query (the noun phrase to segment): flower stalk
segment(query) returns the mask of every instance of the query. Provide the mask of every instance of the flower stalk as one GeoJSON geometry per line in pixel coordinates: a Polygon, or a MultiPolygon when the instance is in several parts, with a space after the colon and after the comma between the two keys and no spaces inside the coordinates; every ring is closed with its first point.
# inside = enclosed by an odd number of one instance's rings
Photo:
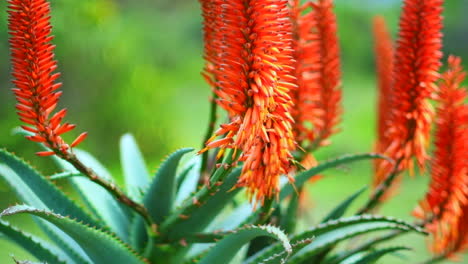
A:
{"type": "Polygon", "coordinates": [[[46,0],[9,0],[9,23],[10,43],[13,68],[14,86],[13,90],[18,103],[16,107],[21,121],[26,124],[21,127],[33,135],[25,136],[30,140],[41,144],[49,150],[36,153],[40,156],[47,156],[56,155],[70,163],[87,178],[101,186],[108,191],[120,202],[126,205],[142,216],[147,224],[150,236],[154,236],[157,232],[157,228],[151,219],[146,209],[140,204],[131,199],[113,183],[107,181],[100,177],[90,168],[85,166],[71,150],[86,138],[87,133],[80,134],[71,144],[67,144],[61,135],[70,131],[76,127],[69,123],[62,123],[67,111],[63,109],[53,114],[62,92],[58,90],[62,84],[55,82],[61,74],[53,72],[57,69],[57,63],[54,59],[54,50],[55,46],[50,43],[53,39],[50,21],[50,3],[46,0]]]}

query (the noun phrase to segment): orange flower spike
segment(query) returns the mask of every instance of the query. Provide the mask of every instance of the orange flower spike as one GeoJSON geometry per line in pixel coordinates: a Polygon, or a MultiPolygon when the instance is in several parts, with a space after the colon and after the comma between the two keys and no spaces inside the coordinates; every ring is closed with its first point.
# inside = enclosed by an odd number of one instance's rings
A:
{"type": "Polygon", "coordinates": [[[437,89],[436,82],[439,77],[438,71],[441,65],[442,51],[442,18],[443,0],[405,0],[400,21],[400,30],[395,53],[394,80],[394,87],[392,129],[389,136],[397,142],[396,148],[392,150],[392,157],[397,160],[401,160],[401,169],[412,169],[413,165],[411,158],[415,158],[419,167],[423,170],[425,162],[428,158],[426,152],[433,114],[433,110],[427,100],[432,98],[437,89]]]}
{"type": "MultiPolygon", "coordinates": [[[[437,111],[434,158],[432,162],[432,178],[428,193],[414,213],[421,218],[434,220],[431,224],[437,233],[435,237],[434,248],[438,254],[445,249],[440,245],[446,245],[452,241],[458,241],[463,238],[458,237],[459,231],[455,229],[460,223],[463,213],[468,214],[461,209],[468,203],[468,107],[465,103],[467,96],[466,87],[460,87],[466,75],[461,66],[461,58],[449,56],[449,70],[443,74],[438,95],[439,105],[437,111]]],[[[461,223],[467,224],[466,220],[461,223]]]]}
{"type": "Polygon", "coordinates": [[[205,43],[205,56],[210,64],[218,105],[227,111],[231,122],[221,126],[216,135],[222,139],[211,138],[204,150],[215,147],[240,149],[242,153],[239,160],[244,162],[243,171],[237,186],[247,186],[250,197],[260,202],[274,195],[278,187],[279,175],[288,173],[290,168],[289,160],[293,156],[289,153],[295,148],[292,132],[292,119],[289,113],[293,105],[289,97],[289,89],[295,85],[295,79],[291,74],[294,64],[292,45],[291,25],[288,14],[287,0],[235,0],[231,1],[213,0],[202,2],[202,8],[211,2],[211,10],[203,10],[205,19],[205,31],[210,30],[211,34],[205,33],[205,40],[212,44],[205,43]]]}
{"type": "Polygon", "coordinates": [[[295,95],[297,103],[297,110],[295,114],[296,123],[295,128],[299,141],[309,140],[313,149],[328,144],[330,136],[338,131],[336,127],[340,120],[341,114],[341,75],[336,16],[333,11],[333,0],[320,0],[316,2],[309,2],[299,7],[299,1],[292,2],[292,17],[296,19],[296,53],[297,65],[295,74],[298,80],[299,87],[295,95]],[[313,9],[309,13],[301,14],[309,8],[313,9]]]}
{"type": "MultiPolygon", "coordinates": [[[[452,230],[450,230],[442,240],[438,242],[435,241],[432,247],[433,251],[438,254],[443,254],[447,259],[455,261],[460,261],[461,256],[459,256],[456,254],[466,252],[468,249],[468,202],[460,207],[461,214],[456,224],[452,230]]],[[[439,238],[436,234],[435,239],[439,238]]],[[[445,234],[441,234],[442,236],[445,234]]]]}
{"type": "MultiPolygon", "coordinates": [[[[65,108],[50,117],[57,105],[61,92],[56,90],[62,85],[55,82],[61,74],[53,73],[57,67],[53,52],[54,47],[50,42],[52,41],[50,19],[50,3],[45,0],[8,0],[9,13],[8,26],[9,26],[12,67],[13,84],[16,86],[13,90],[18,102],[16,108],[21,121],[29,125],[21,127],[34,135],[26,137],[32,141],[42,143],[53,151],[39,152],[38,156],[47,156],[52,154],[65,155],[70,147],[59,135],[72,130],[74,126],[67,123],[59,126],[66,113],[65,108]]],[[[76,145],[86,137],[82,134],[75,140],[76,145]]]]}
{"type": "MultiPolygon", "coordinates": [[[[380,16],[376,16],[373,21],[374,41],[374,45],[378,82],[378,110],[377,133],[377,141],[375,145],[375,152],[380,153],[385,153],[392,140],[387,133],[391,128],[391,121],[393,89],[393,81],[392,77],[394,58],[393,43],[384,18],[380,16]]],[[[392,164],[385,160],[377,159],[374,163],[375,172],[373,180],[373,186],[376,187],[383,182],[392,169],[392,164]]],[[[391,195],[392,191],[388,191],[386,196],[391,195]]],[[[394,183],[392,188],[396,188],[398,184],[394,183]]],[[[399,176],[397,180],[402,179],[399,176]]]]}

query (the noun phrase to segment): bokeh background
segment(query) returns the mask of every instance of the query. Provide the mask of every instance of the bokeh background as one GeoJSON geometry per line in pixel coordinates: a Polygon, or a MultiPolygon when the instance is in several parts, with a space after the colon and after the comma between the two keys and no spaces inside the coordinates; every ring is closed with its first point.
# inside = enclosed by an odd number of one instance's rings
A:
{"type": "MultiPolygon", "coordinates": [[[[70,137],[75,136],[82,131],[89,131],[89,138],[80,146],[93,153],[120,179],[118,140],[123,133],[131,132],[135,135],[147,160],[149,169],[155,170],[163,156],[176,149],[185,146],[200,147],[208,119],[208,101],[210,91],[198,72],[203,68],[201,21],[199,7],[197,0],[51,0],[57,59],[62,76],[64,94],[60,105],[69,109],[68,120],[79,125],[70,137]]],[[[371,28],[371,20],[374,15],[381,14],[385,16],[395,37],[402,0],[336,0],[336,7],[342,51],[344,79],[344,113],[341,132],[332,138],[333,144],[315,153],[320,161],[347,153],[371,151],[375,135],[376,91],[371,28]]],[[[11,131],[20,124],[15,113],[9,73],[10,68],[6,19],[6,1],[1,1],[0,8],[0,80],[0,145],[33,162],[44,174],[52,174],[57,170],[47,159],[35,157],[33,153],[38,151],[38,147],[19,136],[13,135],[11,131]]],[[[304,220],[307,225],[312,225],[337,202],[369,183],[372,173],[371,162],[363,162],[347,167],[328,171],[325,178],[309,187],[310,195],[304,220]]],[[[456,54],[468,61],[468,0],[450,0],[446,2],[444,38],[445,54],[456,54]]],[[[406,177],[399,195],[386,204],[381,210],[382,214],[395,216],[412,221],[410,213],[427,188],[428,175],[418,175],[413,179],[406,177]]],[[[380,263],[415,263],[429,257],[426,247],[427,241],[420,237],[408,235],[398,240],[397,244],[413,247],[413,252],[388,257],[380,263]]],[[[11,255],[27,259],[27,254],[2,239],[0,234],[0,263],[12,263],[11,255]]],[[[0,210],[18,201],[4,184],[0,182],[0,210]]],[[[27,216],[8,218],[11,222],[32,232],[36,232],[27,216]]]]}

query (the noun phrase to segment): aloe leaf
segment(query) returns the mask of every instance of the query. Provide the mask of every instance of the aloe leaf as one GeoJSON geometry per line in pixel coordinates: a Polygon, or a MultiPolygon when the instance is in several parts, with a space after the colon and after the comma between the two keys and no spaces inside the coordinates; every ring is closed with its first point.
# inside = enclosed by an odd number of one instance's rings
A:
{"type": "Polygon", "coordinates": [[[144,260],[134,252],[130,248],[117,238],[104,231],[87,226],[80,223],[67,217],[56,214],[50,211],[41,210],[25,205],[16,205],[8,208],[1,213],[0,212],[0,217],[25,213],[39,217],[53,224],[62,230],[76,241],[87,253],[94,263],[144,263],[144,260]]]}
{"type": "Polygon", "coordinates": [[[343,216],[346,212],[349,207],[367,188],[366,186],[350,196],[342,202],[327,215],[322,221],[322,223],[337,219],[343,216]]]}
{"type": "Polygon", "coordinates": [[[50,263],[66,263],[66,261],[71,262],[71,259],[69,259],[61,252],[56,248],[49,245],[35,237],[31,235],[23,233],[23,232],[13,227],[8,223],[4,221],[0,220],[0,234],[3,234],[7,239],[21,247],[28,252],[38,260],[43,261],[50,263]]]}
{"type": "Polygon", "coordinates": [[[68,258],[74,261],[70,263],[83,264],[92,264],[91,260],[86,253],[77,242],[68,235],[56,226],[50,223],[43,219],[39,218],[35,218],[33,219],[49,238],[65,253],[68,258]]]}
{"type": "Polygon", "coordinates": [[[48,209],[53,210],[60,214],[69,216],[90,225],[101,227],[100,223],[89,215],[81,208],[71,200],[61,191],[57,187],[51,183],[43,176],[26,163],[10,153],[4,150],[0,150],[0,177],[4,179],[9,186],[14,190],[17,195],[23,202],[41,209],[48,209]]]}
{"type": "MultiPolygon", "coordinates": [[[[193,148],[184,148],[178,150],[173,153],[162,163],[144,196],[143,202],[149,213],[155,222],[159,224],[169,213],[172,209],[176,193],[176,174],[179,163],[182,157],[186,154],[194,150],[193,148]]],[[[147,238],[143,221],[140,217],[135,219],[131,226],[132,232],[132,236],[131,240],[133,245],[139,250],[143,249],[147,238]]]]}
{"type": "Polygon", "coordinates": [[[172,209],[176,191],[176,174],[179,163],[182,156],[194,150],[193,148],[185,148],[178,150],[172,154],[163,162],[151,184],[149,188],[145,193],[144,200],[144,204],[148,210],[153,219],[157,223],[161,223],[163,220],[169,213],[172,209]]]}
{"type": "MultiPolygon", "coordinates": [[[[338,219],[344,215],[348,208],[357,197],[368,188],[365,187],[360,190],[346,199],[330,212],[322,221],[322,223],[332,220],[338,219]]],[[[311,259],[307,260],[310,262],[314,262],[321,263],[324,258],[334,249],[334,245],[331,246],[322,250],[322,251],[311,259]]]]}
{"type": "Polygon", "coordinates": [[[145,190],[149,183],[150,177],[143,157],[134,137],[130,134],[126,134],[121,137],[120,144],[120,152],[121,162],[123,170],[126,187],[130,197],[136,201],[140,202],[142,197],[141,194],[141,190],[145,190]]]}
{"type": "MultiPolygon", "coordinates": [[[[176,202],[178,200],[179,194],[181,190],[181,188],[183,184],[186,180],[191,171],[194,169],[195,165],[196,164],[191,164],[191,165],[184,169],[177,178],[176,188],[178,196],[177,194],[176,202]]],[[[184,197],[183,199],[185,199],[184,197]]]]}
{"type": "Polygon", "coordinates": [[[197,186],[200,176],[201,156],[195,156],[189,160],[186,165],[187,167],[183,169],[177,178],[177,192],[175,204],[176,206],[181,204],[184,200],[188,198],[192,192],[196,191],[197,186]]]}
{"type": "Polygon", "coordinates": [[[407,250],[411,250],[410,248],[406,247],[388,247],[390,248],[379,249],[372,252],[368,254],[360,254],[356,256],[351,257],[340,263],[342,264],[372,264],[377,263],[378,260],[386,255],[400,251],[407,250]]]}
{"type": "Polygon", "coordinates": [[[13,257],[13,262],[14,260],[15,264],[49,264],[46,262],[33,262],[29,260],[18,260],[13,257]]]}
{"type": "MultiPolygon", "coordinates": [[[[174,225],[169,231],[168,235],[169,239],[176,239],[183,238],[183,236],[204,230],[229,203],[241,189],[239,188],[231,190],[237,182],[241,172],[241,168],[238,168],[230,173],[226,179],[223,182],[221,186],[205,203],[196,205],[199,207],[190,215],[187,215],[185,220],[174,225]]],[[[199,203],[199,201],[192,201],[195,203],[199,203]]]]}
{"type": "Polygon", "coordinates": [[[386,223],[378,222],[376,223],[367,223],[352,225],[354,226],[343,227],[333,231],[328,232],[319,236],[315,237],[313,241],[308,245],[297,252],[291,259],[291,264],[299,264],[315,256],[320,253],[325,249],[332,245],[344,240],[354,237],[358,235],[364,234],[376,231],[387,230],[407,230],[407,227],[392,223],[386,223]]]}
{"type": "MultiPolygon", "coordinates": [[[[295,178],[294,186],[299,189],[311,178],[315,176],[325,170],[331,168],[344,164],[356,161],[368,159],[374,159],[378,158],[383,159],[387,159],[387,157],[374,153],[363,153],[365,154],[344,155],[338,158],[328,161],[321,163],[315,167],[303,172],[299,173],[295,178]]],[[[282,200],[294,192],[294,187],[290,184],[286,184],[282,189],[280,193],[280,200],[282,200]]]]}
{"type": "Polygon", "coordinates": [[[79,173],[65,172],[60,172],[62,173],[57,173],[49,177],[49,180],[54,181],[58,180],[67,179],[73,177],[83,177],[83,174],[79,173]]]}
{"type": "Polygon", "coordinates": [[[220,263],[221,260],[224,263],[229,263],[239,250],[246,244],[257,237],[266,236],[279,240],[281,245],[288,254],[282,260],[284,264],[290,252],[292,252],[292,248],[286,234],[276,227],[267,225],[265,226],[250,226],[237,230],[232,234],[228,235],[221,240],[201,259],[200,264],[205,264],[220,263]]]}
{"type": "Polygon", "coordinates": [[[179,222],[183,222],[183,216],[188,215],[192,215],[194,211],[198,210],[198,204],[203,204],[213,195],[218,191],[224,180],[229,174],[233,167],[231,165],[233,158],[231,151],[229,151],[225,156],[220,167],[216,170],[214,172],[211,177],[208,185],[204,185],[197,191],[190,196],[190,198],[184,200],[164,221],[160,226],[160,232],[164,233],[168,233],[173,226],[179,222]],[[194,200],[198,202],[194,203],[194,200]]]}
{"type": "MultiPolygon", "coordinates": [[[[130,218],[126,211],[115,199],[115,198],[99,185],[84,177],[74,177],[69,179],[72,184],[80,195],[83,200],[90,210],[107,224],[113,232],[114,232],[125,241],[128,241],[129,234],[130,218]]],[[[101,177],[107,180],[112,180],[112,176],[103,165],[99,162],[90,154],[84,151],[77,149],[73,149],[78,158],[87,166],[91,168],[101,177]]],[[[71,173],[79,173],[71,164],[59,158],[54,156],[54,159],[61,168],[71,173]]]]}
{"type": "MultiPolygon", "coordinates": [[[[313,238],[312,242],[307,244],[303,243],[293,248],[293,256],[290,260],[291,263],[299,263],[313,256],[329,246],[339,242],[353,237],[371,232],[383,230],[409,230],[420,233],[426,234],[421,228],[393,218],[366,215],[356,216],[329,221],[293,237],[290,243],[295,244],[308,239],[313,238]]],[[[278,259],[271,259],[272,256],[278,255],[282,250],[281,245],[276,244],[268,247],[248,259],[247,263],[261,263],[264,259],[271,258],[264,264],[280,263],[278,259]]]]}

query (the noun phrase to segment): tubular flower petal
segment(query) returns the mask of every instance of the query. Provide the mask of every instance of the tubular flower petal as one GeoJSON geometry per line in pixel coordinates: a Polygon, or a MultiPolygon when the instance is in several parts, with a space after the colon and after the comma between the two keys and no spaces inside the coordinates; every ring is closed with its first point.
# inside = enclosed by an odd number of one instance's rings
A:
{"type": "MultiPolygon", "coordinates": [[[[376,16],[373,21],[374,43],[374,51],[376,60],[376,64],[378,84],[378,102],[377,141],[375,145],[375,152],[380,153],[385,153],[387,147],[391,144],[393,139],[389,136],[388,132],[391,128],[392,124],[391,121],[393,90],[393,80],[392,75],[394,64],[394,54],[393,43],[384,18],[380,16],[376,16]]],[[[373,181],[373,187],[375,188],[384,181],[393,168],[392,164],[386,160],[380,159],[374,160],[374,167],[375,171],[373,181]]],[[[388,198],[398,186],[396,181],[392,186],[393,190],[386,192],[383,198],[384,199],[388,198]]],[[[400,181],[402,177],[398,177],[397,180],[400,181]]]]}
{"type": "Polygon", "coordinates": [[[387,152],[391,157],[400,162],[400,169],[409,169],[410,174],[413,170],[412,158],[414,157],[419,167],[424,170],[424,163],[428,159],[426,151],[434,111],[428,101],[438,89],[435,82],[439,77],[438,71],[441,65],[442,30],[442,10],[443,0],[405,0],[401,17],[399,36],[395,53],[394,80],[394,93],[392,107],[392,128],[389,132],[389,136],[397,143],[388,147],[387,152]]]}
{"type": "Polygon", "coordinates": [[[296,122],[295,127],[298,141],[302,143],[307,140],[310,144],[310,150],[329,143],[329,136],[338,131],[336,127],[340,120],[342,111],[341,106],[341,74],[336,17],[333,11],[333,0],[320,0],[316,2],[308,2],[301,6],[298,0],[292,2],[292,16],[295,26],[295,56],[297,61],[295,74],[298,80],[298,90],[293,92],[297,106],[294,113],[296,122]],[[309,12],[304,14],[310,8],[309,12]]]}
{"type": "Polygon", "coordinates": [[[230,120],[230,124],[224,124],[206,144],[206,148],[202,152],[214,147],[240,149],[242,153],[238,160],[244,162],[243,170],[237,186],[246,186],[250,196],[260,203],[274,195],[279,187],[279,176],[290,172],[291,151],[296,147],[292,131],[293,118],[290,114],[292,103],[289,95],[291,87],[295,87],[295,78],[292,74],[294,63],[292,45],[292,33],[287,0],[209,0],[201,1],[204,19],[205,41],[205,56],[207,63],[204,73],[214,88],[218,105],[227,111],[230,120]]]}
{"type": "Polygon", "coordinates": [[[467,97],[466,87],[460,87],[466,75],[462,68],[460,58],[451,56],[449,60],[449,70],[443,74],[438,96],[439,104],[437,111],[434,159],[432,161],[432,177],[428,193],[415,212],[420,217],[424,219],[433,219],[430,225],[435,233],[435,239],[433,248],[436,253],[441,253],[447,249],[460,247],[451,244],[463,240],[467,241],[466,227],[464,233],[459,231],[460,225],[467,225],[466,212],[468,201],[468,105],[464,104],[467,97]]]}
{"type": "Polygon", "coordinates": [[[53,153],[61,155],[66,153],[70,147],[59,135],[65,131],[71,130],[74,126],[67,124],[65,130],[60,129],[60,123],[65,116],[67,110],[63,109],[52,116],[62,92],[56,91],[62,85],[55,80],[61,75],[54,72],[57,67],[53,51],[55,46],[50,43],[52,41],[50,19],[50,3],[45,0],[8,0],[9,10],[9,24],[10,42],[13,70],[12,74],[14,78],[13,82],[16,87],[13,91],[18,102],[16,108],[21,120],[29,126],[21,126],[35,135],[26,137],[32,141],[42,143],[53,151],[41,152],[37,154],[44,157],[53,153]]]}

